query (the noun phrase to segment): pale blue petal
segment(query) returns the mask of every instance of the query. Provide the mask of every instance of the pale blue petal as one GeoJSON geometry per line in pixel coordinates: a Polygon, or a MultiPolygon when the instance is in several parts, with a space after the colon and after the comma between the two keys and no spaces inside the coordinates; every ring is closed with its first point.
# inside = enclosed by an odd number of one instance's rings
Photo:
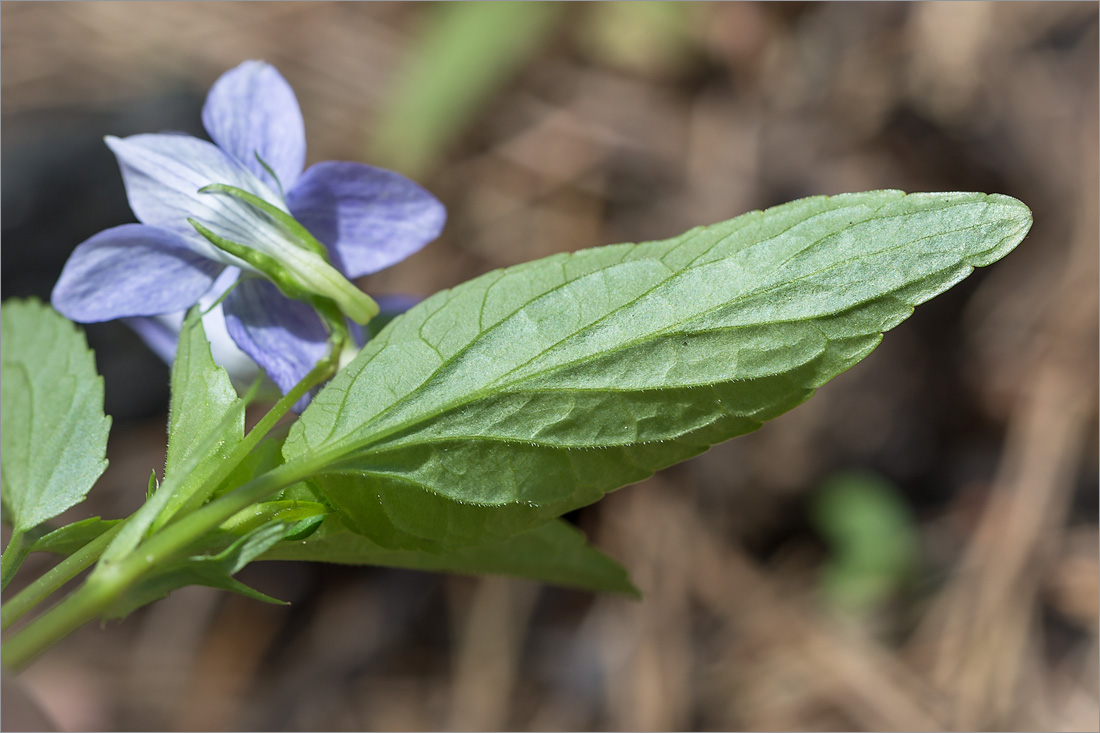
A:
{"type": "Polygon", "coordinates": [[[276,69],[267,63],[256,61],[247,61],[222,75],[208,93],[202,114],[203,124],[214,141],[273,188],[279,187],[255,157],[257,153],[277,175],[285,191],[294,185],[303,168],[306,150],[303,118],[293,90],[276,69]]]}
{"type": "MultiPolygon", "coordinates": [[[[247,385],[257,374],[257,366],[249,356],[239,349],[228,333],[225,318],[221,304],[214,305],[225,291],[235,283],[241,272],[235,268],[227,267],[217,278],[212,286],[196,303],[204,312],[202,320],[214,361],[226,369],[235,384],[247,385]]],[[[158,316],[124,318],[124,322],[140,335],[149,347],[169,365],[174,361],[180,332],[187,310],[182,310],[158,316]]]]}
{"type": "Polygon", "coordinates": [[[300,381],[327,352],[327,333],[320,318],[310,306],[302,302],[288,299],[270,282],[256,278],[246,278],[241,280],[223,303],[228,332],[239,348],[249,355],[268,375],[284,394],[300,381]]]}
{"type": "Polygon", "coordinates": [[[74,321],[96,322],[131,316],[156,315],[184,309],[192,305],[209,289],[223,266],[194,252],[183,238],[169,231],[139,224],[126,224],[100,232],[77,247],[65,265],[52,294],[52,304],[57,311],[74,321]]]}
{"type": "MultiPolygon", "coordinates": [[[[224,263],[239,266],[244,264],[215,247],[195,231],[187,218],[194,218],[220,235],[237,242],[254,245],[260,237],[272,237],[273,228],[264,217],[239,200],[220,193],[199,193],[199,189],[216,182],[240,188],[281,207],[285,206],[276,194],[240,163],[211,143],[190,136],[155,134],[143,134],[123,138],[107,137],[106,142],[118,158],[130,205],[138,219],[146,224],[174,231],[189,241],[193,249],[224,263]]],[[[282,244],[275,242],[268,248],[277,250],[282,244]]]]}
{"type": "Polygon", "coordinates": [[[318,239],[329,247],[334,264],[352,278],[375,272],[398,262],[412,254],[437,237],[442,230],[446,217],[445,208],[437,199],[417,184],[394,172],[351,162],[323,162],[310,167],[287,194],[287,203],[292,214],[318,239]]]}

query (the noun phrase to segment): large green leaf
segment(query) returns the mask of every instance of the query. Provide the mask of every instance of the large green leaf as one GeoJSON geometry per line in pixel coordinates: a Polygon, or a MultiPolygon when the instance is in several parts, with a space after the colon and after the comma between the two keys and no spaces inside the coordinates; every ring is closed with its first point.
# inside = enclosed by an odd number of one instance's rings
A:
{"type": "Polygon", "coordinates": [[[819,386],[865,357],[913,308],[965,278],[976,267],[996,261],[1019,243],[1031,226],[1030,210],[1014,198],[971,193],[913,194],[881,191],[804,199],[692,231],[668,241],[610,246],[556,256],[484,275],[423,302],[389,325],[315,398],[285,441],[284,456],[321,477],[315,483],[355,529],[381,542],[394,534],[391,527],[378,528],[380,518],[408,534],[452,546],[515,533],[598,499],[603,494],[705,450],[709,445],[752,430],[806,400],[819,386]]]}
{"type": "Polygon", "coordinates": [[[265,553],[260,560],[302,560],[357,565],[373,565],[452,573],[513,575],[559,585],[614,592],[637,597],[639,592],[630,582],[626,571],[614,560],[586,543],[583,533],[561,520],[553,521],[498,543],[458,549],[442,553],[417,550],[398,550],[388,549],[342,526],[339,521],[329,517],[314,534],[304,541],[279,543],[265,553]]]}
{"type": "Polygon", "coordinates": [[[102,378],[96,373],[94,357],[82,333],[72,323],[38,300],[9,300],[0,307],[3,347],[0,359],[0,488],[5,514],[16,532],[21,534],[81,502],[107,465],[106,446],[111,420],[103,412],[104,388],[102,378]]]}

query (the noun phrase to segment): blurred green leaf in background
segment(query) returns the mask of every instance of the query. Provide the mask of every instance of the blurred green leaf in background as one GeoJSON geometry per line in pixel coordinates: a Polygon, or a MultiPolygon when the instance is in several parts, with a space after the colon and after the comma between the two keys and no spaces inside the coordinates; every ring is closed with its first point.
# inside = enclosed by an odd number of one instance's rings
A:
{"type": "Polygon", "coordinates": [[[861,615],[873,611],[905,582],[917,563],[918,541],[914,521],[897,487],[879,475],[864,471],[835,473],[827,478],[813,499],[810,509],[810,520],[829,546],[830,557],[820,575],[820,591],[826,604],[844,615],[861,615]]]}
{"type": "Polygon", "coordinates": [[[401,76],[402,82],[382,112],[369,151],[369,160],[412,176],[421,175],[434,161],[443,149],[462,132],[488,99],[520,71],[557,25],[564,6],[548,2],[457,2],[434,4],[428,8],[415,41],[411,44],[408,64],[401,76]]]}

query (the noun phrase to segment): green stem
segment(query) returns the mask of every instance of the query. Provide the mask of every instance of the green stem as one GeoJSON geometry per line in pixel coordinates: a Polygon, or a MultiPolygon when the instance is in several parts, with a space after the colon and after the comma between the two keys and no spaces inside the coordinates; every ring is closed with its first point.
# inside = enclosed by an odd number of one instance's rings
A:
{"type": "Polygon", "coordinates": [[[0,657],[5,668],[12,670],[20,668],[51,645],[101,613],[110,603],[109,589],[102,583],[94,583],[90,577],[81,587],[47,612],[30,623],[27,627],[0,646],[0,657]]]}
{"type": "MultiPolygon", "coordinates": [[[[5,642],[0,650],[3,665],[10,669],[21,668],[62,638],[94,618],[104,616],[123,594],[146,574],[242,510],[315,473],[314,460],[307,460],[280,466],[198,508],[183,506],[168,523],[124,555],[110,562],[100,562],[82,586],[5,642]]],[[[196,493],[206,499],[307,391],[331,376],[336,369],[343,344],[342,335],[336,334],[329,354],[271,408],[196,493]]],[[[5,628],[103,554],[116,535],[128,524],[129,519],[102,535],[52,571],[15,598],[3,608],[5,628]]]]}
{"type": "Polygon", "coordinates": [[[258,444],[309,390],[330,378],[335,371],[339,356],[339,347],[343,346],[341,340],[322,361],[318,362],[310,372],[272,407],[255,425],[221,465],[212,475],[216,482],[214,486],[218,486],[231,472],[258,444]]]}
{"type": "Polygon", "coordinates": [[[30,551],[34,538],[24,531],[20,531],[13,534],[7,547],[0,558],[0,590],[5,589],[30,551]]]}
{"type": "Polygon", "coordinates": [[[63,560],[5,603],[0,610],[0,630],[5,630],[21,618],[29,611],[63,585],[95,562],[122,526],[120,522],[63,560]]]}
{"type": "Polygon", "coordinates": [[[21,668],[62,638],[91,620],[104,616],[123,594],[138,581],[239,511],[270,496],[315,472],[314,462],[310,460],[280,466],[228,493],[164,528],[122,559],[111,563],[98,565],[83,585],[55,606],[34,620],[0,647],[0,656],[5,667],[12,670],[21,668]]]}

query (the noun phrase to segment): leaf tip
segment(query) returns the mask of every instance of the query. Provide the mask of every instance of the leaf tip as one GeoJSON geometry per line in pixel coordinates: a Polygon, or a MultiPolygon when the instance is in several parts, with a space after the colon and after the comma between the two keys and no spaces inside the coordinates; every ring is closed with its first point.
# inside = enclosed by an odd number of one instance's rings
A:
{"type": "Polygon", "coordinates": [[[620,595],[634,601],[640,601],[644,599],[644,595],[642,591],[635,586],[628,578],[624,580],[623,586],[619,590],[620,595]]]}
{"type": "Polygon", "coordinates": [[[992,206],[991,218],[995,233],[990,247],[970,258],[969,264],[976,267],[986,266],[1001,259],[1014,249],[1025,239],[1033,224],[1033,214],[1030,208],[1020,200],[1004,194],[988,194],[987,200],[992,206]]]}

